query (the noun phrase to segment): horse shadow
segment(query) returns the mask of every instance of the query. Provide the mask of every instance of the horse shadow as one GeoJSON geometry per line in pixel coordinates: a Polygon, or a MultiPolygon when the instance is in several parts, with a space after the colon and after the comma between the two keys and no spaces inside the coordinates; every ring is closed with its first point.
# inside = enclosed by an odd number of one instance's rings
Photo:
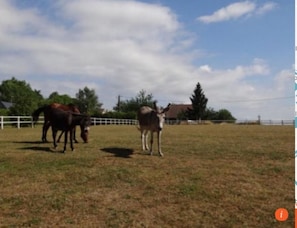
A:
{"type": "Polygon", "coordinates": [[[13,141],[13,143],[26,144],[46,144],[44,142],[40,141],[13,141]]]}
{"type": "Polygon", "coordinates": [[[131,158],[132,153],[133,155],[134,150],[129,148],[110,147],[106,148],[102,148],[101,151],[105,151],[104,152],[113,154],[116,157],[127,158],[131,158]]]}
{"type": "Polygon", "coordinates": [[[29,150],[45,152],[55,153],[56,151],[50,147],[48,146],[39,146],[45,144],[46,143],[39,141],[16,141],[14,143],[24,144],[28,144],[32,145],[30,146],[25,146],[18,149],[25,150],[29,150]],[[32,146],[33,145],[31,144],[37,144],[34,146],[32,146]]]}
{"type": "Polygon", "coordinates": [[[31,150],[36,151],[47,152],[54,153],[55,151],[49,147],[41,147],[35,146],[32,146],[28,147],[23,147],[19,149],[26,150],[31,150]]]}

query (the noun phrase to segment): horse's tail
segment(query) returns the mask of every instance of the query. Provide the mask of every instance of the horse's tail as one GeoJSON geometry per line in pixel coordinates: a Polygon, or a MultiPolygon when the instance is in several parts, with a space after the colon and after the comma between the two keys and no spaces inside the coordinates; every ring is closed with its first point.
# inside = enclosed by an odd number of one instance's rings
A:
{"type": "Polygon", "coordinates": [[[38,121],[40,113],[43,112],[44,112],[44,111],[47,106],[46,104],[45,106],[43,106],[39,108],[32,113],[32,116],[34,124],[38,121]]]}

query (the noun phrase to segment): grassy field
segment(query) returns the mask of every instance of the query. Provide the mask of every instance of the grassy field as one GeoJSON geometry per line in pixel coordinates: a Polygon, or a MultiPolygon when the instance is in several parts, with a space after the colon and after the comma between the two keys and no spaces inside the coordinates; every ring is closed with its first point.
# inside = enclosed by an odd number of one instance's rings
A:
{"type": "MultiPolygon", "coordinates": [[[[253,126],[221,125],[199,126],[165,126],[162,146],[164,157],[159,157],[154,146],[154,157],[141,151],[140,134],[135,126],[101,126],[91,127],[89,144],[75,144],[75,151],[71,152],[69,144],[65,154],[61,153],[63,146],[61,142],[56,152],[51,143],[40,143],[41,128],[7,128],[0,131],[0,227],[74,227],[237,227],[294,227],[294,126],[253,126]],[[290,218],[285,222],[277,222],[274,217],[275,210],[281,207],[288,208],[290,218]]],[[[47,137],[51,140],[51,130],[47,137]]]]}

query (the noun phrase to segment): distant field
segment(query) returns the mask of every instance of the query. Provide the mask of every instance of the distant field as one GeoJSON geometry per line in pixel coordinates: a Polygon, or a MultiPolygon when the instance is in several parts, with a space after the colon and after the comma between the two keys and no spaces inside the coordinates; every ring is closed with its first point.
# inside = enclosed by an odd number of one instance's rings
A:
{"type": "MultiPolygon", "coordinates": [[[[159,157],[155,149],[154,157],[140,151],[140,134],[135,126],[101,126],[91,127],[89,144],[74,144],[76,150],[72,153],[68,144],[66,154],[60,153],[63,147],[61,142],[57,151],[53,150],[52,143],[40,143],[41,128],[6,128],[0,132],[0,227],[58,227],[187,227],[293,227],[294,219],[294,126],[246,126],[230,125],[188,126],[165,126],[162,146],[164,157],[159,157]],[[289,212],[289,219],[282,223],[276,221],[274,217],[275,210],[281,207],[287,208],[289,212]]],[[[47,138],[52,141],[50,130],[47,138]]]]}

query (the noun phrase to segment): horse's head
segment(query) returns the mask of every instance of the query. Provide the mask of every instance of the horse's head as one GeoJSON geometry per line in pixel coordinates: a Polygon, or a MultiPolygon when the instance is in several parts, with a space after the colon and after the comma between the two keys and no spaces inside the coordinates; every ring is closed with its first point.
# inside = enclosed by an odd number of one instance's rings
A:
{"type": "Polygon", "coordinates": [[[35,113],[33,113],[32,116],[32,120],[35,125],[38,120],[39,118],[39,116],[35,115],[35,113]]]}
{"type": "Polygon", "coordinates": [[[81,137],[85,143],[88,143],[88,137],[91,123],[91,119],[90,116],[86,115],[88,116],[84,116],[81,121],[80,125],[81,131],[81,137]]]}
{"type": "Polygon", "coordinates": [[[41,107],[34,111],[31,116],[32,116],[32,119],[34,124],[38,121],[40,113],[45,111],[47,108],[47,106],[45,105],[41,107]]]}

